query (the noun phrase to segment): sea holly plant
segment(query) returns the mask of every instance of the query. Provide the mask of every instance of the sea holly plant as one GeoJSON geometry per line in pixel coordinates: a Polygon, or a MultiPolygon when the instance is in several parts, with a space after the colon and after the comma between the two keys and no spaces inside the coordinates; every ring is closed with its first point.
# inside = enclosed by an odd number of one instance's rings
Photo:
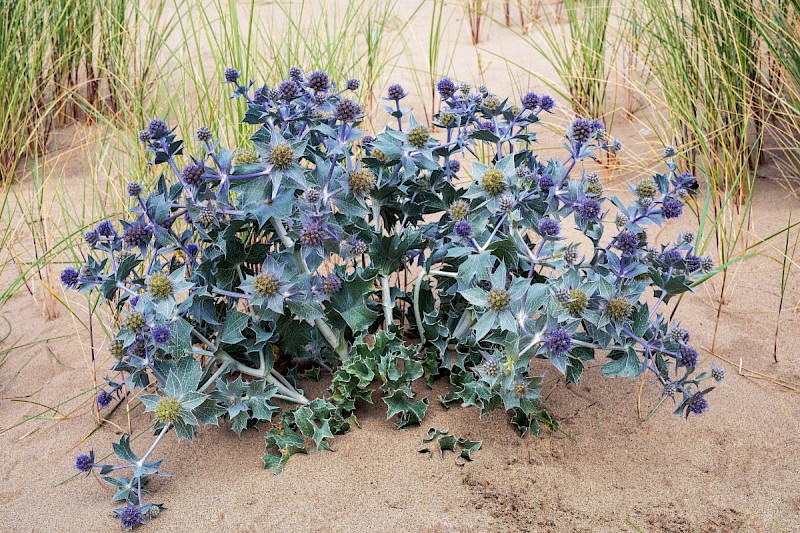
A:
{"type": "Polygon", "coordinates": [[[228,423],[237,434],[255,425],[268,424],[264,465],[279,473],[293,454],[330,449],[333,437],[351,428],[359,404],[381,398],[399,429],[421,423],[430,404],[420,384],[446,378],[453,387],[439,402],[478,408],[483,415],[500,408],[523,435],[559,425],[542,406],[542,361],[549,361],[567,383],[577,383],[588,363],[601,358],[603,375],[632,378],[648,372],[680,415],[700,414],[708,409],[706,394],[725,376],[721,368],[696,374],[700,358],[687,330],[664,315],[663,305],[714,273],[712,261],[695,254],[694,235],[685,233],[668,245],[649,242],[648,227],[679,217],[698,186],[694,176],[678,171],[674,150],[667,150],[665,171],[631,185],[633,202],[605,196],[600,178],[589,170],[599,151],[621,149],[598,120],[574,119],[564,138],[564,158],[543,160],[534,152],[536,124],[556,106],[550,96],[527,93],[519,103],[445,78],[436,85],[444,106],[434,117],[436,134],[414,119],[401,86],[391,85],[384,100],[390,118],[385,130],[373,135],[358,128],[364,113],[355,98],[358,79],[338,87],[325,72],[295,69],[275,88],[240,82],[240,74],[230,67],[223,73],[233,95],[248,102],[243,121],[254,129],[248,145],[227,148],[206,125],[197,128],[194,142],[186,144],[164,120],[154,118],[138,136],[155,169],[163,169],[149,193],[136,181],[127,186],[131,206],[125,220],[103,222],[83,236],[91,251],[84,265],[62,272],[64,286],[82,292],[99,291],[115,311],[116,333],[109,346],[114,362],[96,401],[100,410],[126,397],[138,398],[152,416],[155,439],[143,455],[134,455],[127,435],[112,447],[120,465],[97,463],[94,451],[76,458],[77,470],[97,473],[116,489],[117,515],[125,528],[134,528],[160,513],[162,505],[144,502],[149,478],[161,473],[161,462],[150,459],[159,442],[170,433],[190,441],[203,425],[228,423]],[[330,388],[320,398],[308,398],[298,386],[297,376],[331,373],[330,388]]]}

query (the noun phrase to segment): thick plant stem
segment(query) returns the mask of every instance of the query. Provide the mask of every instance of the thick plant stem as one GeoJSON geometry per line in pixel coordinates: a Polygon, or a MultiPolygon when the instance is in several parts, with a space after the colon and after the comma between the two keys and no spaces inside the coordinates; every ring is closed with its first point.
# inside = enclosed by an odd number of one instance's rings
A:
{"type": "Polygon", "coordinates": [[[263,355],[261,365],[258,369],[251,368],[235,360],[226,354],[222,354],[223,364],[230,364],[239,372],[246,375],[262,379],[275,386],[281,399],[302,405],[305,405],[311,402],[303,395],[282,378],[280,380],[274,375],[278,373],[274,369],[266,370],[263,355]]]}
{"type": "Polygon", "coordinates": [[[414,313],[420,340],[420,344],[424,345],[426,341],[422,320],[419,302],[419,298],[422,281],[426,273],[424,269],[422,269],[419,274],[415,282],[413,290],[413,299],[414,313]]]}
{"type": "Polygon", "coordinates": [[[458,339],[464,335],[473,325],[475,321],[471,310],[466,310],[459,320],[450,338],[458,339]]]}
{"type": "MultiPolygon", "coordinates": [[[[382,290],[382,302],[385,320],[385,328],[387,331],[393,323],[393,303],[391,299],[391,295],[389,281],[387,276],[381,274],[380,279],[382,290]]],[[[380,235],[381,231],[380,216],[380,210],[381,204],[379,199],[372,198],[373,227],[375,232],[380,235]]]]}
{"type": "MultiPolygon", "coordinates": [[[[314,319],[314,324],[326,340],[335,351],[341,361],[345,361],[349,356],[347,348],[343,342],[340,342],[339,335],[321,318],[314,319]]],[[[282,223],[273,217],[271,221],[276,233],[283,244],[286,248],[293,251],[293,257],[297,267],[304,273],[310,273],[310,270],[300,250],[294,250],[295,243],[288,235],[282,223]]]]}

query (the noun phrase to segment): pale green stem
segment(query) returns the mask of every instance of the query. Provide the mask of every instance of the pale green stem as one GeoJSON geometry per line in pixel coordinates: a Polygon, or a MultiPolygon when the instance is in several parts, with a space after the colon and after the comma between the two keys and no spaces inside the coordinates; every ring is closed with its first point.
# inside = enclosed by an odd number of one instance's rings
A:
{"type": "Polygon", "coordinates": [[[422,269],[419,274],[415,282],[413,290],[413,295],[414,313],[420,338],[420,344],[424,345],[426,341],[422,320],[419,302],[419,298],[421,286],[425,273],[425,269],[422,269]]]}
{"type": "Polygon", "coordinates": [[[468,309],[461,317],[454,330],[451,338],[459,339],[473,326],[475,322],[472,311],[468,309]]]}
{"type": "MultiPolygon", "coordinates": [[[[322,335],[335,351],[342,362],[348,358],[348,350],[344,343],[339,341],[339,336],[322,318],[318,318],[313,321],[315,325],[322,335]]],[[[287,249],[294,250],[295,243],[288,235],[282,223],[273,217],[271,221],[279,238],[287,249]]],[[[310,270],[300,250],[293,251],[293,257],[298,269],[305,273],[310,273],[310,270]]]]}
{"type": "MultiPolygon", "coordinates": [[[[382,299],[385,321],[385,329],[388,329],[393,323],[393,317],[392,313],[393,303],[391,299],[391,295],[388,277],[382,274],[381,273],[380,280],[382,291],[382,299]]],[[[372,205],[373,223],[374,231],[379,235],[381,234],[380,211],[381,204],[379,199],[372,198],[372,205]]]]}

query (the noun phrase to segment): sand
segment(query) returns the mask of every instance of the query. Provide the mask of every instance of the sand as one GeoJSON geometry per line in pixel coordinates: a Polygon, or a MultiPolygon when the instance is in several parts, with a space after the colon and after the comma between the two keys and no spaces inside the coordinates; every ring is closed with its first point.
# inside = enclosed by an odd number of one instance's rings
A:
{"type": "MultiPolygon", "coordinates": [[[[778,364],[772,358],[779,297],[780,267],[767,257],[757,257],[731,269],[731,288],[719,322],[714,356],[709,355],[717,313],[718,278],[682,301],[679,316],[702,348],[701,365],[714,361],[727,370],[727,386],[708,395],[712,407],[705,416],[682,419],[665,406],[646,423],[642,420],[661,394],[652,382],[605,379],[594,364],[578,385],[565,386],[548,367],[545,407],[559,420],[568,436],[544,432],[537,438],[519,438],[500,411],[482,420],[474,409],[443,408],[436,398],[447,391],[446,382],[437,382],[432,391],[420,386],[417,393],[429,397],[431,406],[422,426],[399,431],[386,418],[383,402],[358,408],[359,427],[333,440],[334,451],[294,457],[277,477],[261,467],[265,430],[256,428],[238,437],[226,427],[205,428],[191,444],[167,437],[155,453],[172,476],[154,481],[151,501],[162,502],[169,509],[148,526],[150,531],[444,532],[501,531],[800,531],[800,396],[800,363],[795,306],[800,299],[800,285],[790,278],[778,342],[778,364]],[[456,466],[453,454],[431,457],[417,452],[429,426],[483,441],[471,464],[456,466]]],[[[97,428],[91,407],[93,376],[102,378],[109,359],[100,346],[93,368],[88,333],[77,323],[89,314],[72,315],[61,305],[58,318],[47,320],[41,309],[41,289],[35,299],[24,289],[0,310],[13,327],[0,350],[16,346],[0,367],[0,465],[0,531],[115,531],[120,527],[111,515],[111,488],[96,479],[74,475],[73,456],[92,448],[103,458],[128,423],[121,407],[109,422],[97,428]]],[[[775,168],[768,164],[762,169],[752,215],[751,242],[780,228],[798,201],[780,186],[775,168]]],[[[652,139],[641,138],[641,123],[621,124],[614,133],[632,142],[636,157],[647,158],[652,139]]],[[[467,80],[476,58],[465,31],[460,31],[454,69],[467,80]]],[[[513,35],[493,26],[486,46],[501,52],[512,48],[513,35]]],[[[67,190],[78,189],[86,178],[75,163],[60,177],[67,190]]],[[[496,91],[508,82],[506,68],[497,62],[489,67],[496,91]]],[[[148,427],[149,415],[133,411],[129,420],[135,436],[148,427]]],[[[303,384],[310,396],[324,393],[329,377],[303,384]]],[[[624,189],[623,174],[606,174],[609,189],[624,189]]],[[[141,453],[152,439],[147,434],[134,440],[133,449],[141,453]]],[[[679,226],[670,225],[660,238],[674,237],[679,226]]],[[[77,314],[85,310],[85,301],[72,299],[77,314]]],[[[104,336],[95,321],[96,339],[104,336]]],[[[566,112],[552,121],[565,123],[566,112]]],[[[457,12],[453,24],[464,27],[457,12]]],[[[69,149],[60,143],[53,153],[69,149]]]]}

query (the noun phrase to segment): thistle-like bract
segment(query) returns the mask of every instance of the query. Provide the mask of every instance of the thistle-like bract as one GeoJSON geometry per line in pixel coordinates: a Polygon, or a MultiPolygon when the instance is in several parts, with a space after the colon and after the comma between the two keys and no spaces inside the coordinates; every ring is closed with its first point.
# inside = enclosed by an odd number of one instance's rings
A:
{"type": "Polygon", "coordinates": [[[294,161],[294,155],[292,147],[286,143],[280,143],[273,147],[268,156],[268,162],[278,170],[286,170],[290,168],[294,161]]]}
{"type": "Polygon", "coordinates": [[[511,300],[510,295],[503,289],[496,288],[489,291],[487,296],[488,308],[494,311],[503,311],[508,308],[511,300]]]}
{"type": "Polygon", "coordinates": [[[172,295],[173,289],[172,281],[165,275],[161,273],[158,273],[151,275],[147,282],[149,291],[154,299],[158,300],[166,298],[172,295]]]}
{"type": "Polygon", "coordinates": [[[263,297],[269,297],[274,295],[277,293],[278,285],[278,281],[276,277],[267,273],[260,273],[255,277],[253,285],[256,294],[263,297]]]}
{"type": "Polygon", "coordinates": [[[423,148],[427,143],[430,137],[430,133],[427,127],[420,125],[414,128],[409,132],[408,136],[409,144],[417,148],[423,148]]]}
{"type": "Polygon", "coordinates": [[[496,196],[505,191],[507,187],[506,179],[502,172],[496,169],[489,169],[484,174],[481,181],[481,185],[486,192],[492,196],[496,196]]]}
{"type": "Polygon", "coordinates": [[[355,196],[364,196],[369,194],[374,189],[376,182],[376,177],[369,169],[361,168],[350,172],[348,176],[348,186],[355,196]]]}
{"type": "Polygon", "coordinates": [[[157,403],[154,410],[154,416],[157,421],[164,424],[168,424],[173,423],[179,420],[181,416],[181,403],[177,398],[171,397],[163,397],[157,403]]]}
{"type": "Polygon", "coordinates": [[[632,305],[629,300],[623,297],[613,297],[606,302],[606,312],[609,317],[615,320],[623,320],[629,318],[632,311],[632,305]]]}

